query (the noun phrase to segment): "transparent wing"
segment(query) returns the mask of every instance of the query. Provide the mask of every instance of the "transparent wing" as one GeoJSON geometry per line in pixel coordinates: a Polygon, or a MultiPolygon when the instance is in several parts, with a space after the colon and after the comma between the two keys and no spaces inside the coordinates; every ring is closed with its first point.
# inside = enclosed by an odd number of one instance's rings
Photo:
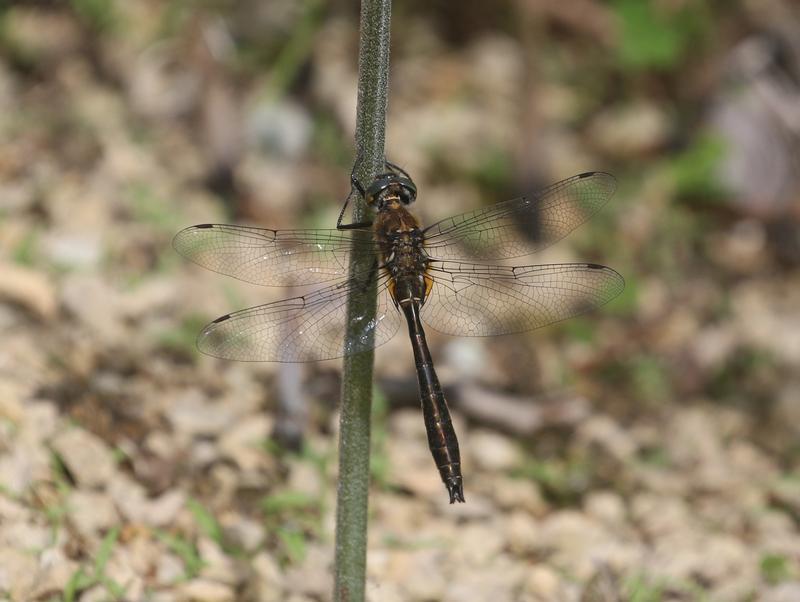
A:
{"type": "Polygon", "coordinates": [[[599,265],[583,263],[523,266],[493,266],[456,262],[431,262],[429,272],[434,279],[434,284],[421,311],[421,317],[430,328],[449,335],[468,336],[500,335],[531,330],[581,314],[603,305],[619,295],[624,288],[624,279],[613,269],[599,265]]]}
{"type": "Polygon", "coordinates": [[[524,256],[542,249],[561,239],[596,213],[610,199],[616,187],[616,180],[612,175],[601,172],[589,172],[572,177],[527,196],[511,200],[443,220],[425,229],[426,250],[432,258],[444,260],[469,260],[488,261],[524,256]]]}
{"type": "Polygon", "coordinates": [[[354,239],[366,252],[377,253],[377,246],[372,238],[366,236],[354,237],[351,232],[335,230],[272,230],[243,226],[219,224],[201,224],[184,229],[174,237],[173,246],[182,255],[193,262],[210,270],[254,284],[273,286],[297,286],[320,283],[347,276],[348,262],[354,239]]]}
{"type": "Polygon", "coordinates": [[[351,280],[313,292],[307,295],[283,300],[235,312],[221,317],[206,326],[198,336],[197,345],[201,352],[224,359],[249,361],[302,362],[337,358],[367,350],[385,343],[397,332],[401,319],[387,291],[387,276],[379,276],[377,311],[374,320],[361,320],[356,343],[346,348],[344,338],[347,319],[347,298],[352,289],[363,284],[351,280]]]}

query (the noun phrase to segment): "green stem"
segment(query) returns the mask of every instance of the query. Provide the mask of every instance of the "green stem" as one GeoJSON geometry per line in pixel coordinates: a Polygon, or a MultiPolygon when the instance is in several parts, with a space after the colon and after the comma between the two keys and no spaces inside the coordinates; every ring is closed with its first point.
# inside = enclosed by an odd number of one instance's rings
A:
{"type": "MultiPolygon", "coordinates": [[[[338,602],[357,602],[365,599],[370,436],[370,419],[374,352],[370,351],[346,357],[344,361],[339,450],[340,459],[337,509],[334,599],[338,602]]],[[[355,174],[366,186],[384,167],[385,124],[388,91],[391,0],[363,0],[361,10],[356,146],[359,159],[355,174]]],[[[359,333],[350,324],[369,322],[375,317],[376,291],[374,283],[365,293],[351,295],[348,305],[348,340],[355,340],[359,333]]],[[[350,277],[368,274],[374,257],[359,254],[354,246],[350,266],[350,277]]],[[[366,208],[362,198],[355,198],[353,222],[365,220],[366,208]]],[[[355,230],[354,237],[370,237],[371,232],[355,230]]]]}

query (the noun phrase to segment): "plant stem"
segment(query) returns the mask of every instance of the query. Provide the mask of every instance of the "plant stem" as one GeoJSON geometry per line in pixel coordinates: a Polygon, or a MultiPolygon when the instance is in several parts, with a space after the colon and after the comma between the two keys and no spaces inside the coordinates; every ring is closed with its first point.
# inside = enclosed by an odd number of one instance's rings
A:
{"type": "MultiPolygon", "coordinates": [[[[356,602],[364,600],[365,588],[370,442],[370,419],[374,352],[370,351],[346,357],[344,361],[339,453],[340,458],[337,509],[334,599],[338,602],[356,602]]],[[[358,160],[356,175],[365,186],[383,169],[384,159],[385,125],[388,91],[391,0],[363,0],[361,10],[356,144],[358,160]]],[[[364,293],[352,293],[348,303],[348,342],[358,336],[357,330],[349,325],[371,321],[375,317],[376,301],[375,280],[364,293]]],[[[358,253],[354,245],[350,265],[350,276],[366,279],[375,257],[358,253]]],[[[353,222],[364,221],[367,208],[359,196],[354,202],[353,222]]],[[[370,237],[369,231],[354,231],[355,237],[370,237]]]]}

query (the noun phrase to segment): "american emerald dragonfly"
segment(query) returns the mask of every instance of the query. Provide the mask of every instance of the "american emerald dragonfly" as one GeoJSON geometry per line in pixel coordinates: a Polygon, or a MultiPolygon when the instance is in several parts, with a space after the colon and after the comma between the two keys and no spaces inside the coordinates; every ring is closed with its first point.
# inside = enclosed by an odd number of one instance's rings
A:
{"type": "Polygon", "coordinates": [[[613,194],[617,183],[612,175],[600,172],[582,173],[525,196],[442,220],[426,228],[406,209],[417,197],[417,189],[408,173],[388,162],[385,173],[379,174],[365,190],[353,177],[353,186],[376,212],[372,223],[342,224],[341,214],[336,229],[274,230],[235,225],[209,224],[190,226],[177,234],[172,245],[181,255],[206,268],[253,284],[272,286],[299,286],[339,281],[307,294],[238,311],[215,319],[200,332],[197,343],[201,352],[220,358],[243,361],[301,362],[338,358],[380,346],[394,336],[404,320],[408,328],[416,365],[421,403],[430,449],[452,503],[464,500],[458,441],[426,341],[424,326],[448,335],[469,336],[503,335],[531,330],[584,313],[605,304],[622,292],[625,280],[613,269],[592,263],[511,266],[491,263],[532,254],[558,241],[601,209],[613,194]],[[350,322],[357,335],[345,341],[348,296],[374,286],[378,291],[375,317],[355,315],[350,322]],[[361,272],[348,274],[349,258],[354,249],[369,258],[361,272]],[[372,236],[354,235],[358,229],[371,229],[372,236]]]}

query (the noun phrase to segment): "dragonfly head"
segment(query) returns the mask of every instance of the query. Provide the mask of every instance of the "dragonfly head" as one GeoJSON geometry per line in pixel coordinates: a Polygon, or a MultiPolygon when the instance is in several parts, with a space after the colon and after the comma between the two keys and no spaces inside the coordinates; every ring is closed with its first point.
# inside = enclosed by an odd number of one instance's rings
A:
{"type": "Polygon", "coordinates": [[[396,200],[400,202],[404,205],[410,205],[416,199],[417,193],[416,186],[410,178],[394,173],[385,173],[378,175],[367,189],[365,193],[365,198],[368,205],[373,206],[380,210],[388,201],[396,200]]]}

